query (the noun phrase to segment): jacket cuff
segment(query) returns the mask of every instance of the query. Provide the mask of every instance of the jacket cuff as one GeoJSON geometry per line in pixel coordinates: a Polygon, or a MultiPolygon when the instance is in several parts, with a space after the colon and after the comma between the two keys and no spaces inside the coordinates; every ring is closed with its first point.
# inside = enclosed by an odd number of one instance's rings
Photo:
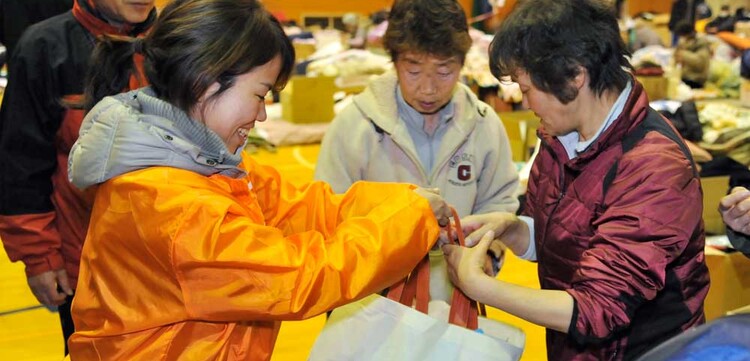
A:
{"type": "Polygon", "coordinates": [[[569,326],[567,333],[569,335],[580,344],[583,344],[582,339],[583,341],[583,336],[577,329],[577,321],[579,312],[578,307],[578,303],[575,297],[572,297],[573,301],[573,310],[569,326]]]}
{"type": "Polygon", "coordinates": [[[750,258],[750,236],[744,234],[733,230],[729,227],[726,227],[726,233],[728,238],[733,248],[741,252],[750,258]]]}
{"type": "Polygon", "coordinates": [[[22,260],[26,267],[25,270],[27,278],[41,274],[45,272],[64,268],[64,263],[62,255],[59,253],[55,253],[42,257],[27,257],[22,260]]]}
{"type": "Polygon", "coordinates": [[[39,263],[52,263],[41,260],[52,257],[61,258],[60,251],[62,242],[55,223],[55,212],[48,212],[36,214],[8,215],[0,215],[0,235],[4,247],[9,259],[14,262],[23,261],[27,266],[34,265],[30,268],[36,268],[39,263]]]}
{"type": "Polygon", "coordinates": [[[568,332],[569,337],[578,345],[582,346],[589,345],[597,345],[603,342],[609,338],[606,337],[602,338],[589,335],[580,332],[578,328],[578,320],[580,316],[579,303],[578,305],[577,295],[574,291],[569,289],[565,291],[570,294],[574,301],[573,310],[569,327],[568,332]]]}

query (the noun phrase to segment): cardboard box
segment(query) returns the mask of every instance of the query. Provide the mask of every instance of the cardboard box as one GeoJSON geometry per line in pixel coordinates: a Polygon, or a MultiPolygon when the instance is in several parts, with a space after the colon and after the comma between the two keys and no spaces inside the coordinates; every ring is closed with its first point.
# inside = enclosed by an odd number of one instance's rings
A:
{"type": "Polygon", "coordinates": [[[729,183],[729,176],[717,176],[713,177],[705,177],[701,178],[701,184],[703,191],[703,217],[705,230],[707,234],[713,234],[720,235],[725,233],[726,227],[724,222],[718,209],[721,198],[727,194],[729,183]]]}
{"type": "Polygon", "coordinates": [[[705,248],[705,256],[710,275],[711,283],[708,295],[705,301],[704,307],[707,320],[712,320],[724,315],[728,312],[745,306],[750,305],[750,259],[739,252],[727,253],[709,246],[705,248]]]}
{"type": "Polygon", "coordinates": [[[526,110],[518,111],[498,112],[498,115],[502,121],[509,139],[512,153],[512,158],[514,162],[526,162],[532,154],[537,141],[536,132],[540,122],[538,118],[532,111],[526,110]]]}
{"type": "Polygon", "coordinates": [[[291,78],[286,87],[280,94],[282,109],[282,118],[293,123],[317,123],[330,122],[334,116],[334,101],[333,96],[335,88],[333,77],[313,77],[295,76],[291,78]]]}
{"type": "Polygon", "coordinates": [[[314,42],[300,41],[294,41],[292,44],[295,51],[295,55],[297,62],[305,60],[316,51],[316,46],[314,42]]]}
{"type": "Polygon", "coordinates": [[[648,96],[649,101],[652,101],[662,99],[667,99],[668,78],[664,76],[640,76],[636,76],[637,80],[642,84],[645,91],[648,96]]]}
{"type": "Polygon", "coordinates": [[[520,124],[521,120],[513,116],[511,112],[499,112],[498,115],[502,122],[509,139],[509,143],[512,155],[512,160],[515,162],[521,162],[525,161],[525,146],[520,124]]]}

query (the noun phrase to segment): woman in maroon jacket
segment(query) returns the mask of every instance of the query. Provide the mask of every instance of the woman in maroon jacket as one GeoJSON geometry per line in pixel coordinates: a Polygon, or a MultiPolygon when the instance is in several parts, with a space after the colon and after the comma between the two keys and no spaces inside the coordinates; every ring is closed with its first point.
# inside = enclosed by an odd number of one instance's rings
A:
{"type": "MultiPolygon", "coordinates": [[[[85,237],[91,210],[91,192],[84,193],[74,188],[67,180],[67,160],[70,149],[77,138],[84,111],[69,109],[63,106],[65,99],[73,103],[83,94],[84,79],[96,38],[103,35],[138,36],[148,30],[156,16],[153,0],[76,0],[72,10],[33,25],[25,31],[13,52],[10,63],[8,83],[0,110],[0,237],[10,260],[24,262],[30,288],[40,303],[50,307],[58,306],[65,341],[73,331],[73,325],[70,315],[70,305],[77,280],[81,248],[85,237]]],[[[113,84],[123,90],[140,86],[138,81],[112,79],[113,84]]]]}
{"type": "Polygon", "coordinates": [[[547,349],[550,360],[632,360],[657,344],[689,328],[704,322],[703,302],[708,290],[709,279],[703,252],[702,194],[696,170],[686,145],[668,121],[649,108],[647,96],[632,74],[613,11],[597,0],[530,0],[521,2],[501,26],[490,48],[491,68],[496,77],[509,76],[520,85],[524,103],[542,119],[539,135],[543,142],[530,174],[525,208],[521,216],[503,213],[465,217],[464,224],[473,248],[445,246],[452,281],[472,298],[548,328],[547,349]],[[496,236],[521,258],[537,261],[541,290],[523,288],[486,276],[481,267],[488,244],[496,236]]]}

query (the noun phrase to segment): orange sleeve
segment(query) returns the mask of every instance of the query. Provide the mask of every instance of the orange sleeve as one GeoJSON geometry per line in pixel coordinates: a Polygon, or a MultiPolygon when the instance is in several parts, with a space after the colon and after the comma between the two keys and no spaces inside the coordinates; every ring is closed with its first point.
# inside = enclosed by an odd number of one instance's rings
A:
{"type": "Polygon", "coordinates": [[[261,206],[267,223],[261,224],[242,214],[245,205],[222,204],[216,199],[211,199],[209,208],[199,199],[185,214],[175,238],[172,258],[188,312],[191,316],[214,321],[299,319],[311,317],[389,286],[406,275],[429,250],[438,236],[439,228],[427,201],[412,191],[413,185],[357,182],[345,195],[335,195],[326,184],[317,181],[299,189],[280,183],[275,183],[261,177],[252,186],[260,204],[267,203],[271,205],[261,206]]]}
{"type": "Polygon", "coordinates": [[[739,50],[745,50],[750,48],[750,38],[742,37],[734,33],[730,32],[720,32],[715,35],[731,46],[739,50]]]}

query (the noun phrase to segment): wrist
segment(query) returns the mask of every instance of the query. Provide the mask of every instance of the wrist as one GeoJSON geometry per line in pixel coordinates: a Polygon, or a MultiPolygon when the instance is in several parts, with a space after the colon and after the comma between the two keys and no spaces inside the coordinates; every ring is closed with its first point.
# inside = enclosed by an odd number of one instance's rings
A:
{"type": "Polygon", "coordinates": [[[461,289],[466,295],[467,297],[480,303],[486,304],[493,302],[488,292],[488,291],[492,289],[495,279],[483,273],[481,275],[477,275],[476,279],[471,283],[473,287],[467,287],[467,289],[461,289]]]}
{"type": "Polygon", "coordinates": [[[517,255],[524,254],[528,248],[530,235],[528,227],[526,223],[515,215],[508,230],[511,232],[506,232],[507,236],[507,240],[504,236],[503,242],[517,255]]]}

